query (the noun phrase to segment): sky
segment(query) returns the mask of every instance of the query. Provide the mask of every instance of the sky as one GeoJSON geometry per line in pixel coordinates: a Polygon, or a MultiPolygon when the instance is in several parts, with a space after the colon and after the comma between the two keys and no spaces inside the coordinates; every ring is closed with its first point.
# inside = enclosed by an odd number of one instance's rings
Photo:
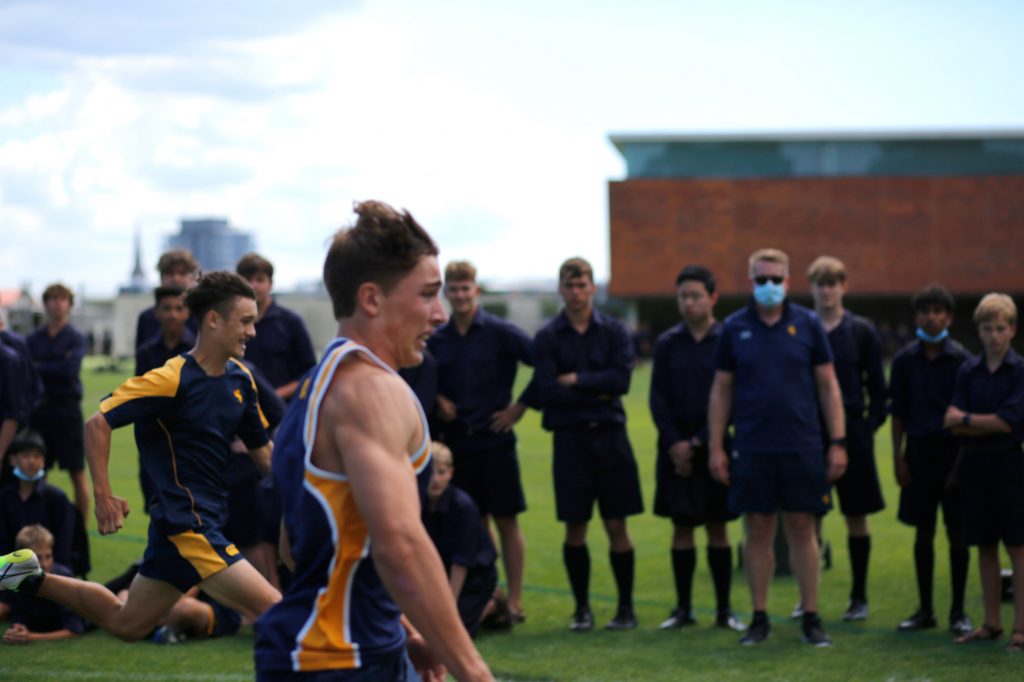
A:
{"type": "Polygon", "coordinates": [[[317,0],[179,0],[169,3],[104,0],[0,1],[0,289],[28,285],[34,295],[58,279],[91,296],[109,296],[130,278],[135,231],[140,233],[144,266],[153,284],[157,258],[182,217],[223,217],[254,234],[258,250],[275,263],[278,290],[318,279],[327,241],[336,229],[351,222],[353,202],[373,197],[407,209],[431,232],[441,249],[441,260],[471,259],[485,284],[554,279],[560,261],[578,254],[591,260],[599,280],[609,275],[607,182],[625,178],[625,166],[608,135],[712,132],[1023,129],[1024,3],[945,0],[886,2],[675,0],[505,2],[448,0],[429,2],[317,0]]]}

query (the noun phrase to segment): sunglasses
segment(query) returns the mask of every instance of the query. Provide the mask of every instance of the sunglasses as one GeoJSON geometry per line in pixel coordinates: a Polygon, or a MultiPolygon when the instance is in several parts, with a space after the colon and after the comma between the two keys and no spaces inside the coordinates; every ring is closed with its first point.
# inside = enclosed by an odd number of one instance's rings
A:
{"type": "Polygon", "coordinates": [[[754,282],[758,285],[764,285],[770,282],[776,285],[780,285],[784,282],[785,278],[784,276],[769,276],[763,275],[761,276],[756,276],[753,278],[754,282]]]}

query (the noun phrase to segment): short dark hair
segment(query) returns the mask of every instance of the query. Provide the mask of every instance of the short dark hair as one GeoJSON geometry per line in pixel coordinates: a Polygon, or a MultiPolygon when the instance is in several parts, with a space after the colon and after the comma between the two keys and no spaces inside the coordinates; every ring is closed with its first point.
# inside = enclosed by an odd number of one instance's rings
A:
{"type": "Polygon", "coordinates": [[[270,261],[254,252],[250,252],[242,256],[236,266],[236,272],[247,280],[251,280],[256,274],[263,274],[272,280],[274,272],[274,266],[270,261]]]}
{"type": "Polygon", "coordinates": [[[691,264],[686,266],[681,270],[676,279],[676,285],[677,287],[685,281],[697,281],[702,283],[709,294],[715,293],[716,283],[714,276],[710,270],[704,266],[691,264]]]}
{"type": "Polygon", "coordinates": [[[197,272],[199,268],[198,263],[191,252],[186,249],[173,249],[163,253],[158,260],[157,269],[160,274],[164,275],[178,269],[184,269],[189,272],[193,273],[197,272]]]}
{"type": "Polygon", "coordinates": [[[70,288],[62,283],[53,283],[46,287],[42,295],[42,299],[45,304],[50,298],[61,297],[68,298],[71,305],[74,305],[74,295],[70,288]]]}
{"type": "Polygon", "coordinates": [[[592,283],[594,282],[593,269],[590,263],[581,257],[572,257],[563,262],[559,269],[559,283],[560,285],[567,279],[582,277],[588,277],[592,283]]]}
{"type": "Polygon", "coordinates": [[[937,305],[943,307],[947,312],[953,313],[955,304],[954,299],[950,292],[943,286],[936,284],[931,284],[920,290],[912,299],[912,307],[915,313],[922,311],[933,305],[937,305]]]}
{"type": "Polygon", "coordinates": [[[178,297],[185,293],[185,289],[182,287],[173,285],[172,285],[154,287],[154,300],[156,305],[159,305],[162,299],[169,297],[178,297]]]}
{"type": "Polygon", "coordinates": [[[255,293],[251,286],[241,277],[235,273],[223,270],[210,272],[203,274],[196,284],[189,289],[186,298],[186,304],[192,314],[201,322],[209,310],[214,310],[226,318],[236,298],[241,297],[256,300],[255,293]]]}
{"type": "Polygon", "coordinates": [[[332,301],[335,318],[350,317],[356,310],[356,292],[363,283],[372,282],[378,284],[386,293],[425,256],[437,256],[438,248],[429,235],[405,209],[400,212],[383,202],[370,200],[355,204],[354,211],[358,216],[355,225],[338,231],[334,237],[325,260],[323,270],[323,281],[332,301]]]}
{"type": "Polygon", "coordinates": [[[46,451],[46,447],[45,442],[40,434],[33,430],[26,428],[16,434],[10,443],[7,451],[8,455],[12,457],[23,452],[35,450],[41,452],[45,457],[46,451]]]}

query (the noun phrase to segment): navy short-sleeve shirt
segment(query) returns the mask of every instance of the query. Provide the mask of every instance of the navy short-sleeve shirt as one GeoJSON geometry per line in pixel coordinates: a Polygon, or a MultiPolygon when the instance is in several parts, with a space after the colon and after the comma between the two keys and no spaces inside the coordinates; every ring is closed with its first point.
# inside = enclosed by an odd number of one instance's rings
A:
{"type": "Polygon", "coordinates": [[[958,369],[968,355],[962,346],[951,338],[943,340],[939,354],[934,358],[928,358],[926,344],[918,340],[899,351],[894,357],[891,365],[889,393],[892,417],[901,420],[904,432],[910,437],[923,438],[950,434],[943,426],[944,415],[951,401],[958,369]]]}
{"type": "Polygon", "coordinates": [[[958,370],[951,404],[968,413],[981,414],[995,414],[1013,429],[1010,434],[992,434],[968,439],[971,444],[993,450],[1011,447],[1024,441],[1024,358],[1011,349],[995,372],[989,372],[984,354],[966,359],[958,370]]]}
{"type": "Polygon", "coordinates": [[[725,321],[716,357],[716,369],[734,374],[733,421],[735,432],[734,447],[738,450],[765,452],[795,452],[821,449],[822,438],[815,367],[833,362],[833,358],[824,329],[814,311],[787,301],[780,320],[769,327],[758,316],[752,300],[747,307],[732,314],[725,321]]]}

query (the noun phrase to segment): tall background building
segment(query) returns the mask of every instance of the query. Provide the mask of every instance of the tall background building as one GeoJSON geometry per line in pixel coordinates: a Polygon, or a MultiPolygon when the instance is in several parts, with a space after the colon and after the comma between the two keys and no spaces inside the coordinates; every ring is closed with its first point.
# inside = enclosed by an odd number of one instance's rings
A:
{"type": "Polygon", "coordinates": [[[180,223],[181,227],[180,233],[167,238],[167,249],[189,249],[199,262],[201,269],[205,271],[220,270],[234,270],[236,263],[242,255],[255,250],[255,245],[251,234],[231,227],[226,219],[214,218],[204,219],[182,219],[180,223]]]}

